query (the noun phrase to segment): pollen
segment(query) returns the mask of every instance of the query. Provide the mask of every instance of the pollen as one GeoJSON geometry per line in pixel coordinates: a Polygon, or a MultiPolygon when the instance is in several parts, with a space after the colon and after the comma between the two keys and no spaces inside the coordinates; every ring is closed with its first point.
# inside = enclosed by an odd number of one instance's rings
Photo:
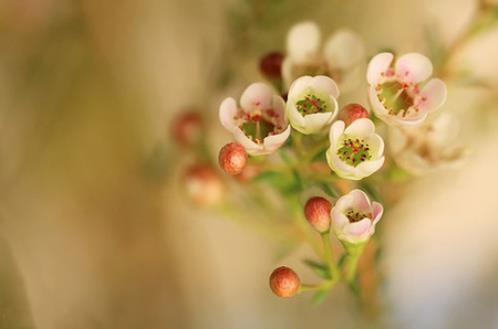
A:
{"type": "Polygon", "coordinates": [[[299,112],[304,116],[310,114],[320,113],[329,111],[326,102],[320,98],[315,95],[311,94],[309,94],[302,99],[296,102],[296,107],[299,112]]]}
{"type": "Polygon", "coordinates": [[[364,139],[358,138],[346,138],[343,143],[342,147],[338,148],[337,154],[341,160],[352,166],[356,167],[363,162],[372,158],[369,145],[365,141],[364,139]]]}
{"type": "Polygon", "coordinates": [[[348,209],[345,213],[346,217],[348,218],[350,223],[353,223],[358,222],[365,218],[370,218],[371,216],[371,214],[362,212],[357,210],[352,209],[348,209]]]}

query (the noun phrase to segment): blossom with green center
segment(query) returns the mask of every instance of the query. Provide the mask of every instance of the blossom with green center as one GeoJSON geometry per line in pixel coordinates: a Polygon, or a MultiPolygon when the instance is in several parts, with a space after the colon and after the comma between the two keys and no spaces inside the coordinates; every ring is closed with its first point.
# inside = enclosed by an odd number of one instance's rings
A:
{"type": "Polygon", "coordinates": [[[346,179],[359,180],[372,174],[381,168],[384,162],[384,143],[381,137],[375,133],[375,127],[372,121],[367,118],[361,118],[356,120],[346,128],[343,121],[337,121],[331,125],[329,137],[331,146],[326,153],[327,161],[332,170],[339,176],[346,179]]]}
{"type": "Polygon", "coordinates": [[[370,85],[369,98],[375,115],[390,125],[416,125],[424,121],[429,113],[437,109],[444,104],[447,94],[446,86],[444,82],[438,79],[431,79],[426,82],[433,72],[432,62],[426,57],[417,53],[411,53],[400,56],[392,66],[394,55],[386,52],[374,56],[369,64],[367,72],[367,80],[370,85]]]}
{"type": "Polygon", "coordinates": [[[249,155],[264,155],[269,154],[277,150],[286,141],[290,134],[291,129],[285,114],[285,101],[272,88],[263,83],[252,83],[243,93],[240,100],[240,109],[237,105],[236,101],[232,98],[225,99],[220,106],[219,113],[220,121],[225,128],[232,133],[236,141],[244,147],[249,155]]]}
{"type": "Polygon", "coordinates": [[[339,89],[333,80],[325,76],[303,76],[294,81],[289,90],[288,98],[286,108],[286,113],[293,128],[304,134],[312,134],[320,132],[331,124],[338,112],[338,106],[336,98],[339,96],[339,89]]]}

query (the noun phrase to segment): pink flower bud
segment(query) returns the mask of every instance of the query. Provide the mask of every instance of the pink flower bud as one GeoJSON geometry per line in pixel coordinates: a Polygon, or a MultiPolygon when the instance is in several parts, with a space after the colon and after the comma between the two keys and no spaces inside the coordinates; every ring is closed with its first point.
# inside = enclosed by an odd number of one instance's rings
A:
{"type": "Polygon", "coordinates": [[[179,144],[183,146],[192,146],[199,141],[202,134],[203,124],[201,117],[198,113],[189,111],[180,113],[173,121],[171,131],[173,139],[179,144]]]}
{"type": "Polygon", "coordinates": [[[188,168],[184,176],[184,182],[187,195],[196,203],[200,205],[207,206],[216,204],[223,198],[224,186],[222,181],[218,174],[211,166],[203,164],[196,164],[188,168]]]}
{"type": "Polygon", "coordinates": [[[343,107],[339,115],[339,119],[345,122],[346,125],[348,126],[353,122],[358,119],[362,118],[366,118],[370,117],[368,112],[362,105],[354,103],[352,103],[343,107]]]}
{"type": "Polygon", "coordinates": [[[306,203],[304,209],[305,216],[308,221],[313,228],[320,233],[325,233],[330,229],[331,219],[330,213],[332,206],[330,202],[326,198],[316,196],[309,199],[306,203]]]}
{"type": "Polygon", "coordinates": [[[272,273],[270,277],[270,287],[275,294],[280,297],[286,298],[291,297],[298,293],[300,286],[300,280],[297,274],[291,269],[284,266],[282,266],[275,269],[272,273]]]}
{"type": "Polygon", "coordinates": [[[266,78],[270,80],[275,79],[281,79],[281,69],[284,56],[281,52],[271,52],[262,57],[260,61],[260,69],[262,73],[266,78]]]}
{"type": "Polygon", "coordinates": [[[222,169],[228,174],[233,176],[241,173],[246,165],[248,156],[246,151],[243,146],[237,143],[231,143],[227,144],[220,150],[219,155],[219,164],[222,169]]]}

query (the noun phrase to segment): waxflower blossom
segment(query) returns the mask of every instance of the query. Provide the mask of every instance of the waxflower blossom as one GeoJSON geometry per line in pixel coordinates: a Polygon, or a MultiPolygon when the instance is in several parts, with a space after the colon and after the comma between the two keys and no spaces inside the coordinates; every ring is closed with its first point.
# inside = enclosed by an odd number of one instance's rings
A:
{"type": "Polygon", "coordinates": [[[324,76],[303,76],[294,81],[289,90],[286,109],[289,120],[293,128],[304,134],[312,134],[320,132],[331,124],[337,115],[338,109],[337,99],[340,93],[336,83],[331,78],[324,76]]]}
{"type": "Polygon", "coordinates": [[[236,143],[228,143],[220,150],[219,155],[219,164],[222,169],[228,174],[233,176],[241,173],[246,165],[248,156],[245,150],[240,144],[236,143]]]}
{"type": "Polygon", "coordinates": [[[338,118],[343,121],[345,122],[346,126],[348,126],[353,122],[358,119],[363,118],[367,118],[369,117],[369,113],[362,105],[354,103],[351,103],[345,106],[340,110],[338,118]]]}
{"type": "Polygon", "coordinates": [[[415,127],[390,127],[389,134],[389,146],[394,159],[398,165],[405,170],[415,175],[422,175],[442,169],[458,167],[463,164],[468,152],[465,148],[457,143],[457,139],[459,132],[459,123],[454,116],[445,112],[431,120],[425,121],[422,125],[415,127]]]}
{"type": "Polygon", "coordinates": [[[318,196],[314,196],[307,201],[305,205],[304,210],[305,216],[307,220],[314,229],[320,233],[324,233],[329,231],[331,222],[330,213],[332,206],[331,202],[325,198],[318,196]]]}
{"type": "Polygon", "coordinates": [[[333,231],[339,240],[347,243],[356,244],[365,242],[374,234],[376,225],[382,217],[383,211],[383,206],[377,202],[371,202],[366,194],[362,190],[355,189],[338,199],[331,212],[333,231]]]}
{"type": "Polygon", "coordinates": [[[187,168],[183,178],[185,190],[192,201],[201,206],[209,206],[214,205],[220,202],[224,193],[224,186],[222,181],[218,174],[211,166],[204,164],[195,164],[187,168]]]}
{"type": "Polygon", "coordinates": [[[219,110],[219,117],[222,124],[226,129],[232,133],[236,141],[243,146],[250,155],[266,155],[275,151],[286,141],[290,134],[291,129],[285,115],[285,102],[272,88],[263,83],[254,83],[245,89],[240,99],[240,107],[238,107],[236,101],[232,98],[226,98],[221,104],[219,110]]]}
{"type": "Polygon", "coordinates": [[[277,267],[271,274],[270,279],[270,288],[277,296],[285,298],[291,297],[297,294],[299,291],[301,283],[298,276],[292,269],[285,266],[277,267]]]}
{"type": "Polygon", "coordinates": [[[375,133],[375,127],[372,121],[367,118],[361,118],[354,121],[351,125],[346,128],[343,121],[337,121],[331,126],[329,137],[331,145],[326,154],[327,161],[332,170],[339,176],[346,179],[359,180],[372,174],[382,167],[384,160],[384,143],[382,138],[375,133]]]}
{"type": "Polygon", "coordinates": [[[320,30],[316,23],[309,21],[305,21],[295,25],[288,31],[286,44],[287,54],[282,64],[282,75],[285,87],[289,87],[294,79],[304,75],[326,75],[336,80],[343,91],[351,91],[361,83],[364,70],[365,52],[364,46],[360,37],[352,31],[347,29],[341,29],[332,34],[325,42],[322,49],[320,30]]]}
{"type": "Polygon", "coordinates": [[[373,57],[368,65],[367,80],[370,86],[369,91],[369,99],[375,114],[386,123],[392,125],[416,125],[424,121],[429,113],[439,108],[446,101],[447,91],[445,83],[438,79],[431,79],[426,82],[432,74],[433,68],[431,61],[426,57],[417,53],[408,53],[397,58],[393,67],[394,54],[385,52],[373,57]]]}

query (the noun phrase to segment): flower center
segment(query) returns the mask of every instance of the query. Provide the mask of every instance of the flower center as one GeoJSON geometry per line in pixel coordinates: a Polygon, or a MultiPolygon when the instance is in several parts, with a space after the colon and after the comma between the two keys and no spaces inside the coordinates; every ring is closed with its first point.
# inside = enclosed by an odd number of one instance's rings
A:
{"type": "Polygon", "coordinates": [[[272,109],[269,109],[261,111],[255,111],[251,113],[244,113],[238,118],[241,122],[238,127],[245,133],[245,135],[249,138],[256,143],[259,144],[263,143],[264,139],[269,136],[280,133],[283,129],[279,122],[280,115],[272,109]]]}
{"type": "Polygon", "coordinates": [[[296,107],[300,114],[304,116],[310,114],[326,112],[330,112],[328,105],[324,100],[313,94],[307,94],[305,97],[296,102],[296,107]]]}
{"type": "Polygon", "coordinates": [[[412,95],[408,92],[409,85],[401,83],[398,81],[389,81],[381,84],[377,86],[377,94],[379,99],[383,104],[391,115],[397,115],[401,113],[404,118],[407,114],[408,110],[414,105],[414,101],[412,95]]]}
{"type": "Polygon", "coordinates": [[[353,223],[358,222],[365,218],[370,218],[371,215],[368,213],[364,213],[364,212],[352,209],[348,209],[345,213],[346,217],[349,219],[350,223],[353,223]]]}
{"type": "Polygon", "coordinates": [[[354,139],[350,138],[346,138],[343,143],[343,146],[338,149],[337,154],[341,160],[352,166],[356,167],[361,163],[372,158],[369,145],[363,139],[357,138],[354,139]]]}

